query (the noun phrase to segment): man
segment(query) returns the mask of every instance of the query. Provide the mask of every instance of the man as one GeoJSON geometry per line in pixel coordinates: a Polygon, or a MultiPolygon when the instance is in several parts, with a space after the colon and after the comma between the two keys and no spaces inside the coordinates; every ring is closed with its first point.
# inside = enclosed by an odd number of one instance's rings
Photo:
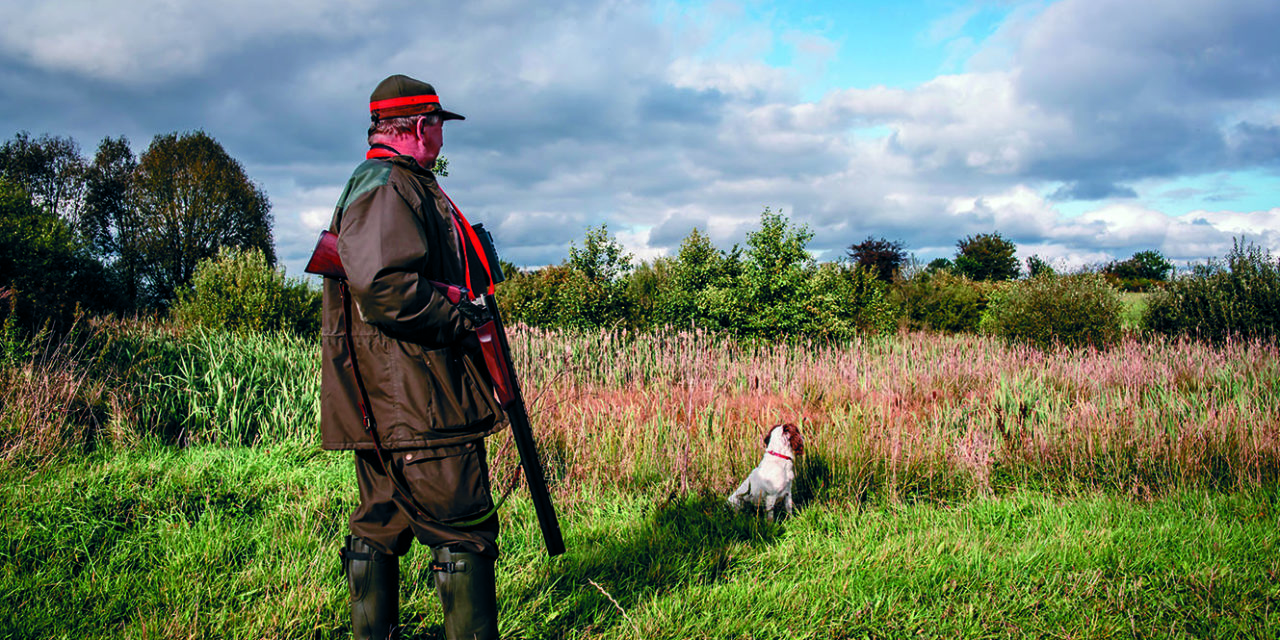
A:
{"type": "Polygon", "coordinates": [[[324,449],[354,451],[360,502],[350,518],[350,533],[341,554],[351,596],[353,635],[357,639],[390,637],[398,620],[398,557],[407,552],[414,538],[433,549],[436,586],[444,610],[446,638],[498,638],[493,565],[497,557],[498,520],[490,493],[483,438],[508,424],[496,400],[473,332],[484,311],[465,299],[453,304],[436,283],[453,284],[481,292],[490,285],[486,265],[468,239],[469,226],[438,185],[431,170],[442,146],[442,122],[463,117],[443,109],[432,85],[398,74],[381,81],[370,97],[369,153],[350,179],[336,207],[331,226],[347,278],[345,284],[327,278],[324,285],[322,333],[322,432],[324,449]]]}

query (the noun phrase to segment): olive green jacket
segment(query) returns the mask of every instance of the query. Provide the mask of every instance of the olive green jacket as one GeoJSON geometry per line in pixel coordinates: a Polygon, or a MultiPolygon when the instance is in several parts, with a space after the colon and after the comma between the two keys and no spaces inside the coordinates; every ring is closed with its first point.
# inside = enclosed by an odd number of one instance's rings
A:
{"type": "MultiPolygon", "coordinates": [[[[429,282],[459,283],[465,281],[451,207],[432,174],[404,155],[390,158],[366,160],[355,170],[336,206],[329,230],[339,235],[338,248],[354,305],[351,327],[354,349],[382,446],[386,449],[435,447],[477,439],[505,427],[506,418],[493,393],[471,323],[429,282]]],[[[326,278],[323,293],[321,418],[322,446],[326,449],[372,449],[373,441],[365,431],[359,405],[360,397],[344,335],[343,306],[338,283],[326,278]]]]}

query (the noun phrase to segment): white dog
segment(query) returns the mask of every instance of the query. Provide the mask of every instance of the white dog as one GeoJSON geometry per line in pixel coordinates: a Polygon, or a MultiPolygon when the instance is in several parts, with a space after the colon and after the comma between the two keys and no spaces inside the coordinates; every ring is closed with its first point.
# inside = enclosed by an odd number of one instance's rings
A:
{"type": "Polygon", "coordinates": [[[728,503],[736,510],[740,510],[747,504],[763,507],[769,520],[773,520],[775,508],[780,501],[788,516],[794,512],[794,505],[791,492],[791,483],[795,476],[793,457],[803,453],[803,437],[796,426],[788,423],[772,427],[764,436],[765,452],[759,464],[728,499],[728,503]]]}

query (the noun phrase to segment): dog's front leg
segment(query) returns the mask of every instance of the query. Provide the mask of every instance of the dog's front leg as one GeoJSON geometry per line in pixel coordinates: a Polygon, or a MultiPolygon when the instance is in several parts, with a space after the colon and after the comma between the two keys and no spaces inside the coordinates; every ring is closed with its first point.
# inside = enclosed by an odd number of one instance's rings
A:
{"type": "Polygon", "coordinates": [[[767,518],[770,522],[774,520],[774,512],[777,502],[777,495],[770,493],[765,496],[765,501],[764,506],[767,518]]]}
{"type": "Polygon", "coordinates": [[[730,507],[736,511],[741,511],[744,506],[743,497],[750,494],[750,477],[739,486],[739,487],[727,500],[730,507]]]}
{"type": "Polygon", "coordinates": [[[784,495],[783,504],[784,508],[788,518],[792,516],[794,512],[794,503],[792,495],[789,491],[784,495]]]}

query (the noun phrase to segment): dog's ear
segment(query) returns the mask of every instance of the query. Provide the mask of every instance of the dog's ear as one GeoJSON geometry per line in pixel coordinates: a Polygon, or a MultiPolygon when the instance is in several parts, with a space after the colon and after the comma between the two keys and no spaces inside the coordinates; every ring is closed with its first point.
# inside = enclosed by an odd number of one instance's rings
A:
{"type": "Polygon", "coordinates": [[[798,427],[790,423],[788,423],[783,426],[784,433],[788,438],[788,443],[796,454],[803,454],[803,437],[798,427]]]}

